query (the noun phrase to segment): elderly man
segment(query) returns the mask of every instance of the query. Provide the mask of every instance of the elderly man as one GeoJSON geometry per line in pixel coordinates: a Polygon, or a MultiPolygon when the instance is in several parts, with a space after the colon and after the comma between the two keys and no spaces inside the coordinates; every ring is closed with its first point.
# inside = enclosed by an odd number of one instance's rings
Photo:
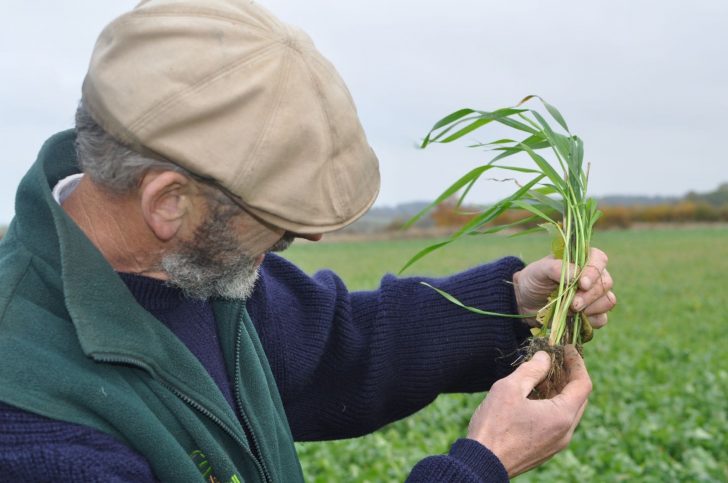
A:
{"type": "MultiPolygon", "coordinates": [[[[319,240],[323,234],[351,223],[372,205],[380,185],[376,158],[366,141],[344,82],[305,36],[247,0],[148,0],[107,26],[96,44],[73,130],[49,138],[17,191],[16,217],[0,247],[0,353],[0,470],[3,481],[300,481],[302,475],[293,442],[354,437],[411,414],[445,392],[492,390],[471,421],[466,437],[454,443],[449,454],[425,458],[410,472],[410,481],[503,481],[543,462],[567,444],[585,408],[591,385],[582,361],[572,348],[567,351],[568,382],[561,392],[545,402],[527,399],[550,367],[543,352],[514,371],[502,354],[512,354],[528,334],[528,326],[504,317],[482,317],[464,312],[419,285],[421,279],[385,277],[377,291],[349,293],[336,275],[326,270],[310,277],[273,252],[285,249],[296,237],[319,240]]],[[[500,313],[529,313],[545,301],[560,273],[560,262],[547,258],[527,266],[510,257],[433,282],[467,302],[500,313]]],[[[575,309],[584,309],[598,328],[615,302],[604,254],[596,249],[582,274],[575,309]]]]}

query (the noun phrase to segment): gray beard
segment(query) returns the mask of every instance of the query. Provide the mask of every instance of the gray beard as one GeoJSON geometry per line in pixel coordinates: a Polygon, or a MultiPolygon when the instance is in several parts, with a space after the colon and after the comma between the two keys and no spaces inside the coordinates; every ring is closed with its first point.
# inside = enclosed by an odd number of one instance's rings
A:
{"type": "MultiPolygon", "coordinates": [[[[160,263],[161,267],[169,276],[168,283],[181,289],[188,297],[204,300],[215,297],[230,299],[246,300],[251,296],[259,275],[256,259],[244,253],[238,240],[228,226],[230,220],[236,213],[217,210],[211,218],[203,223],[197,230],[193,239],[183,245],[177,252],[164,255],[160,263]]],[[[284,250],[293,242],[293,235],[287,234],[267,252],[284,250]]]]}
{"type": "Polygon", "coordinates": [[[181,289],[190,298],[205,300],[214,297],[245,300],[249,298],[252,293],[259,275],[259,271],[254,265],[254,261],[243,255],[235,263],[226,265],[221,271],[213,266],[198,264],[197,256],[186,253],[165,254],[161,262],[162,267],[169,276],[168,283],[181,289]]]}

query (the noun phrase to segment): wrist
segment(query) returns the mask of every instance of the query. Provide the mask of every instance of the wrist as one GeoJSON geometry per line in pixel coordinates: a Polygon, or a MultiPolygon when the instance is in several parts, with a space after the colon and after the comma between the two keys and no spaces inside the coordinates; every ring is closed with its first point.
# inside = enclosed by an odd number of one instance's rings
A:
{"type": "Polygon", "coordinates": [[[484,445],[478,440],[470,438],[463,438],[458,440],[452,445],[449,456],[457,460],[462,464],[466,466],[474,473],[479,476],[480,481],[508,481],[508,472],[501,459],[488,447],[484,445]]]}

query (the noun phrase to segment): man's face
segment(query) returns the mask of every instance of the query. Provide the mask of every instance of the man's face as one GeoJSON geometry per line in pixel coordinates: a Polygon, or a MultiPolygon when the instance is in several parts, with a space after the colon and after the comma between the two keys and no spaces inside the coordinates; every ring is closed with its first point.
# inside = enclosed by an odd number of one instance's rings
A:
{"type": "Polygon", "coordinates": [[[182,289],[190,297],[201,299],[216,297],[236,299],[247,299],[252,294],[258,275],[258,269],[266,253],[285,250],[293,241],[294,235],[281,230],[264,225],[236,206],[220,205],[210,211],[209,216],[204,219],[196,229],[191,239],[182,241],[176,250],[164,256],[161,262],[162,269],[168,274],[170,283],[182,289]]]}

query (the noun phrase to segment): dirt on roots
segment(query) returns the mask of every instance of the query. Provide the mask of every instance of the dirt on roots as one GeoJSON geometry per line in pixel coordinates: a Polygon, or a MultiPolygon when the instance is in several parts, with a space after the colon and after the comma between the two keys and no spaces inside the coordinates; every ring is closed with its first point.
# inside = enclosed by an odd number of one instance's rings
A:
{"type": "Polygon", "coordinates": [[[549,399],[557,394],[561,392],[567,381],[567,373],[565,367],[565,347],[561,345],[550,346],[547,337],[532,337],[522,349],[521,355],[515,363],[519,365],[532,359],[535,354],[540,351],[546,352],[551,357],[551,367],[545,379],[534,389],[529,397],[531,399],[549,399]]]}

